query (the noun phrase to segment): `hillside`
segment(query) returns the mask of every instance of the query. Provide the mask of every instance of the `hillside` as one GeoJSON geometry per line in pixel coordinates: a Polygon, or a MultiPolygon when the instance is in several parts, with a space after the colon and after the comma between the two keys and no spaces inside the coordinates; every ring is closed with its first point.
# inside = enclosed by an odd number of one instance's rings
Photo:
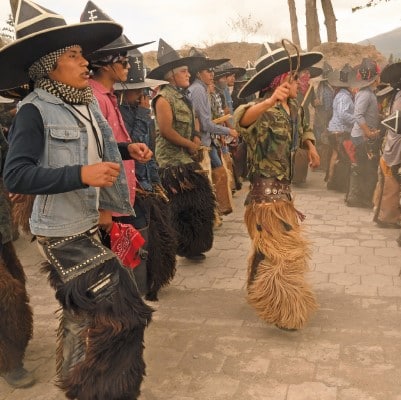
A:
{"type": "MultiPolygon", "coordinates": [[[[324,60],[328,61],[334,68],[340,68],[347,62],[354,66],[360,63],[363,57],[369,57],[374,59],[382,66],[386,64],[387,58],[372,45],[366,45],[347,43],[324,43],[312,50],[324,53],[324,60]]],[[[219,43],[207,48],[201,49],[211,58],[230,58],[230,62],[235,66],[245,66],[248,60],[253,62],[259,57],[262,44],[241,42],[231,42],[229,43],[219,43]]],[[[158,65],[156,59],[157,51],[144,53],[144,58],[145,64],[152,69],[158,65]]],[[[184,48],[178,52],[183,56],[187,56],[189,49],[184,48]]]]}
{"type": "Polygon", "coordinates": [[[369,44],[373,45],[388,58],[392,54],[395,59],[401,59],[401,45],[400,47],[401,39],[401,27],[391,31],[372,37],[358,43],[366,45],[369,44]]]}

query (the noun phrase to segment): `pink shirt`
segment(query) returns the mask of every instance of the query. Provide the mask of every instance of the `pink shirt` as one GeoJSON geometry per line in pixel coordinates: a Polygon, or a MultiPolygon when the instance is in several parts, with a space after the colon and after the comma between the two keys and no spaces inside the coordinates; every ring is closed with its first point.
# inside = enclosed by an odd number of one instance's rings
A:
{"type": "MultiPolygon", "coordinates": [[[[100,83],[90,78],[90,84],[93,90],[94,95],[98,101],[102,113],[108,122],[111,128],[117,142],[127,142],[131,143],[132,141],[127,131],[117,104],[117,99],[114,93],[105,87],[100,83]]],[[[135,160],[123,160],[123,163],[128,185],[130,199],[130,203],[134,206],[136,186],[135,165],[135,160]]],[[[113,216],[120,216],[120,214],[113,213],[113,216]]]]}

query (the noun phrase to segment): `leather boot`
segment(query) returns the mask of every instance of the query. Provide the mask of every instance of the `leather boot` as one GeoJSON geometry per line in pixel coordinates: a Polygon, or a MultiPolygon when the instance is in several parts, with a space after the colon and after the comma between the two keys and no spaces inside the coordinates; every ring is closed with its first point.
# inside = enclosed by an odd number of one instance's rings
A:
{"type": "Polygon", "coordinates": [[[359,166],[356,164],[351,164],[351,170],[350,175],[348,192],[346,195],[346,205],[350,207],[363,207],[361,200],[360,185],[360,175],[359,166]]]}
{"type": "Polygon", "coordinates": [[[222,166],[212,169],[212,179],[215,189],[216,198],[219,212],[223,215],[231,214],[233,210],[232,207],[232,198],[231,189],[229,188],[227,174],[226,170],[223,165],[222,166]]]}

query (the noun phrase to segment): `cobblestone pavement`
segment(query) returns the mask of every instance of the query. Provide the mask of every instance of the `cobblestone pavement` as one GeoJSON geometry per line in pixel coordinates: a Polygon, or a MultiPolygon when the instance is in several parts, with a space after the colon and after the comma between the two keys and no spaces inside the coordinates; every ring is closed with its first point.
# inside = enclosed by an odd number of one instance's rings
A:
{"type": "MultiPolygon", "coordinates": [[[[394,229],[380,229],[372,223],[372,210],[348,208],[344,205],[342,194],[325,190],[322,172],[309,173],[307,188],[294,188],[297,207],[307,215],[304,226],[313,248],[310,277],[317,295],[320,307],[305,329],[295,332],[284,332],[260,321],[245,300],[246,263],[249,247],[249,240],[242,220],[244,199],[248,184],[235,195],[236,212],[224,218],[223,226],[216,231],[214,246],[204,263],[195,264],[179,258],[176,276],[172,284],[161,292],[153,320],[146,333],[146,348],[147,376],[142,387],[141,400],[327,400],[401,400],[401,306],[400,249],[394,241],[400,232],[394,229]]],[[[26,352],[26,368],[34,372],[38,382],[30,389],[12,390],[0,378],[0,400],[52,400],[65,398],[55,386],[55,337],[57,304],[44,276],[39,271],[41,259],[34,245],[22,238],[15,242],[28,276],[28,287],[34,312],[34,337],[26,352]]]]}

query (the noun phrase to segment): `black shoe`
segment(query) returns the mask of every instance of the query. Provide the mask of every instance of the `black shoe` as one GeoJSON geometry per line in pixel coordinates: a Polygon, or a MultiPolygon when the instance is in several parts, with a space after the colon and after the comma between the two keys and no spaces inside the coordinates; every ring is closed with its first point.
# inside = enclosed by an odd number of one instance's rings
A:
{"type": "Polygon", "coordinates": [[[205,254],[201,253],[197,254],[188,256],[186,256],[186,258],[192,261],[202,261],[206,259],[206,258],[205,254]]]}
{"type": "Polygon", "coordinates": [[[293,328],[288,328],[282,327],[276,324],[275,325],[276,327],[281,330],[289,332],[294,332],[298,330],[299,329],[293,328]]]}
{"type": "Polygon", "coordinates": [[[24,388],[32,386],[35,382],[35,380],[32,374],[26,370],[21,366],[7,373],[0,374],[2,378],[3,377],[9,385],[15,388],[24,388]]]}

